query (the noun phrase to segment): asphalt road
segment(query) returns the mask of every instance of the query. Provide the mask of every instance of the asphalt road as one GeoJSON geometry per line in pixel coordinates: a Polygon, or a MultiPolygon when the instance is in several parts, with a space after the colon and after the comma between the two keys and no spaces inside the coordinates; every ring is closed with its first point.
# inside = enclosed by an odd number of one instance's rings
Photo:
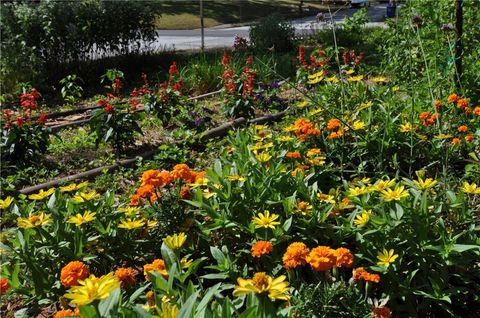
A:
{"type": "MultiPolygon", "coordinates": [[[[148,49],[153,51],[162,50],[180,50],[197,49],[201,47],[201,29],[193,30],[157,30],[157,37],[156,41],[148,45],[148,49]]],[[[332,12],[331,17],[328,13],[324,15],[324,22],[317,22],[315,15],[308,17],[291,21],[295,29],[297,35],[305,35],[331,26],[332,20],[336,23],[340,23],[344,20],[345,16],[352,16],[358,9],[347,8],[336,12],[332,12]]],[[[205,29],[205,48],[228,47],[233,45],[233,41],[236,35],[248,38],[250,26],[235,27],[221,26],[220,27],[208,28],[205,29]]],[[[379,4],[370,6],[367,14],[370,19],[369,26],[384,25],[383,22],[386,11],[386,4],[379,4]]]]}

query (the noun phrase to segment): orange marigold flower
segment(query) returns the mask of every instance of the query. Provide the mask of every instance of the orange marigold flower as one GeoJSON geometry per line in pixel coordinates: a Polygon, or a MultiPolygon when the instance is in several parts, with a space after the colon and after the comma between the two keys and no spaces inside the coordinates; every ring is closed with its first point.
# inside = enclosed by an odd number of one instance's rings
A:
{"type": "Polygon", "coordinates": [[[336,257],[336,267],[345,267],[349,268],[352,267],[353,263],[354,257],[350,250],[346,248],[341,247],[334,250],[334,253],[336,257]]]}
{"type": "Polygon", "coordinates": [[[423,120],[425,120],[430,117],[430,113],[428,112],[422,112],[420,115],[420,119],[423,120]]]}
{"type": "Polygon", "coordinates": [[[126,289],[124,288],[130,287],[135,285],[137,281],[136,276],[138,275],[138,271],[130,267],[126,268],[119,268],[115,271],[115,275],[120,282],[122,288],[126,289]]]}
{"type": "Polygon", "coordinates": [[[146,294],[147,301],[148,305],[152,307],[155,306],[155,295],[153,291],[148,291],[146,294]]]}
{"type": "Polygon", "coordinates": [[[457,102],[460,98],[457,94],[453,93],[454,94],[449,95],[447,99],[447,101],[448,103],[452,103],[457,102]]]}
{"type": "Polygon", "coordinates": [[[466,132],[468,131],[468,127],[465,125],[461,125],[463,126],[460,126],[457,128],[458,132],[466,132]]]}
{"type": "Polygon", "coordinates": [[[358,281],[363,280],[367,282],[371,282],[378,283],[380,282],[380,276],[377,274],[372,274],[366,271],[363,267],[360,267],[353,270],[353,280],[357,282],[358,281]]]}
{"type": "Polygon", "coordinates": [[[385,307],[375,307],[372,309],[372,313],[374,317],[375,318],[390,318],[391,316],[391,310],[387,307],[383,306],[385,307]]]}
{"type": "Polygon", "coordinates": [[[137,194],[135,194],[131,196],[131,200],[129,204],[131,206],[137,206],[139,204],[140,196],[137,194]]]}
{"type": "Polygon", "coordinates": [[[304,141],[316,135],[317,135],[321,134],[319,129],[315,127],[315,125],[308,120],[304,118],[300,118],[293,124],[293,128],[297,137],[300,141],[304,141]]]}
{"type": "Polygon", "coordinates": [[[182,179],[183,180],[189,180],[191,177],[191,170],[188,165],[184,164],[179,164],[175,165],[171,173],[172,176],[174,180],[182,179]]]}
{"type": "Polygon", "coordinates": [[[330,247],[326,246],[319,246],[311,250],[306,260],[315,271],[323,271],[331,269],[336,263],[337,259],[334,252],[330,247]]]}
{"type": "Polygon", "coordinates": [[[469,107],[465,107],[464,110],[465,114],[470,115],[472,112],[471,108],[469,107]]]}
{"type": "Polygon", "coordinates": [[[460,108],[464,108],[468,106],[468,100],[465,98],[461,99],[460,98],[457,102],[457,107],[460,108]]]}
{"type": "Polygon", "coordinates": [[[269,254],[272,252],[273,246],[271,242],[267,241],[258,241],[252,246],[251,251],[251,253],[253,257],[260,257],[263,255],[269,254]]]}
{"type": "Polygon", "coordinates": [[[60,278],[61,278],[61,282],[64,287],[69,287],[76,286],[79,280],[83,280],[87,278],[90,274],[89,269],[87,265],[80,261],[72,261],[62,268],[60,278]]]}
{"type": "Polygon", "coordinates": [[[163,179],[161,175],[159,170],[155,170],[151,169],[153,170],[148,170],[143,173],[141,178],[142,182],[142,186],[147,184],[152,186],[157,187],[163,186],[163,179]]]}
{"type": "Polygon", "coordinates": [[[0,277],[0,295],[2,295],[6,293],[10,287],[10,284],[7,278],[2,277],[1,279],[0,277]]]}
{"type": "Polygon", "coordinates": [[[155,259],[152,263],[144,265],[144,272],[145,278],[148,282],[150,279],[148,273],[155,271],[159,272],[162,276],[167,277],[168,277],[168,272],[166,271],[165,262],[161,259],[155,259]]]}
{"type": "Polygon", "coordinates": [[[286,269],[292,269],[302,265],[306,264],[306,258],[309,254],[309,250],[305,244],[301,242],[294,242],[288,246],[287,250],[283,256],[283,264],[286,269]]]}
{"type": "Polygon", "coordinates": [[[474,136],[472,135],[468,135],[464,137],[465,141],[470,142],[472,142],[474,140],[474,136]]]}
{"type": "Polygon", "coordinates": [[[287,158],[300,159],[302,157],[300,153],[296,151],[292,152],[288,152],[286,155],[287,158]]]}
{"type": "Polygon", "coordinates": [[[190,188],[188,185],[181,187],[179,195],[181,199],[185,200],[190,198],[191,197],[190,188]]]}
{"type": "Polygon", "coordinates": [[[459,138],[453,138],[451,142],[454,146],[455,145],[461,142],[461,139],[459,138]]]}
{"type": "Polygon", "coordinates": [[[150,196],[154,191],[155,190],[153,185],[149,184],[145,184],[147,185],[143,185],[138,188],[136,194],[139,196],[143,198],[150,196]]]}
{"type": "Polygon", "coordinates": [[[328,137],[326,138],[330,140],[341,138],[343,135],[343,131],[341,130],[336,131],[338,132],[334,132],[330,133],[328,137]]]}
{"type": "Polygon", "coordinates": [[[434,105],[437,111],[440,111],[442,107],[442,104],[440,100],[435,100],[434,103],[434,105]]]}
{"type": "Polygon", "coordinates": [[[341,127],[341,121],[339,119],[333,118],[334,119],[330,119],[327,124],[327,129],[330,130],[335,130],[341,127]]]}
{"type": "Polygon", "coordinates": [[[71,317],[79,317],[75,312],[70,309],[65,309],[67,310],[62,310],[58,311],[54,314],[53,318],[71,317]]]}
{"type": "Polygon", "coordinates": [[[149,202],[152,204],[158,200],[161,195],[159,194],[161,193],[156,192],[158,193],[152,193],[149,198],[149,202]]]}
{"type": "Polygon", "coordinates": [[[474,108],[473,112],[476,116],[480,116],[480,106],[478,106],[474,108]]]}

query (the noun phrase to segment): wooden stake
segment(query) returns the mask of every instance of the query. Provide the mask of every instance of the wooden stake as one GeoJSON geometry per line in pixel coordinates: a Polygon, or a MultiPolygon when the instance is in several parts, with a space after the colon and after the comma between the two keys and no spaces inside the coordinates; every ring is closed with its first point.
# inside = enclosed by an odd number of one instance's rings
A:
{"type": "Polygon", "coordinates": [[[463,0],[456,0],[456,31],[455,54],[455,65],[456,71],[455,78],[455,82],[457,89],[461,89],[462,65],[462,44],[463,22],[463,0]]]}

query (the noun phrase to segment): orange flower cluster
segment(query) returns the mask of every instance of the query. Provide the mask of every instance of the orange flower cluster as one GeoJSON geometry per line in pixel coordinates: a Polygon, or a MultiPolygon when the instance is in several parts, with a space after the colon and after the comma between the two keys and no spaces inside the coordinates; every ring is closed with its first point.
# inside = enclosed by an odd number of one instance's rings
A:
{"type": "Polygon", "coordinates": [[[289,152],[285,155],[287,158],[296,159],[300,159],[302,157],[300,153],[297,151],[293,151],[295,152],[289,152]]]}
{"type": "Polygon", "coordinates": [[[144,265],[144,272],[145,278],[148,282],[150,279],[148,273],[156,271],[160,273],[163,277],[168,277],[168,274],[166,270],[165,262],[161,259],[155,259],[152,263],[144,265]]]}
{"type": "Polygon", "coordinates": [[[434,113],[432,114],[429,112],[423,112],[420,114],[420,118],[423,122],[423,125],[426,126],[431,126],[435,124],[438,118],[438,113],[434,113]]]}
{"type": "Polygon", "coordinates": [[[137,281],[136,276],[138,275],[138,271],[130,267],[126,268],[119,268],[115,271],[115,275],[120,282],[122,288],[124,289],[135,285],[137,281]]]}
{"type": "Polygon", "coordinates": [[[80,261],[73,261],[64,266],[61,270],[61,275],[60,279],[63,286],[68,287],[76,286],[79,280],[83,280],[87,278],[90,274],[89,269],[87,265],[80,261]]]}
{"type": "Polygon", "coordinates": [[[53,318],[73,317],[80,317],[78,310],[73,311],[70,309],[65,309],[67,310],[62,310],[58,311],[54,314],[53,318]]]}
{"type": "Polygon", "coordinates": [[[273,249],[273,246],[271,242],[267,241],[258,241],[252,246],[251,251],[251,255],[254,257],[260,257],[271,253],[273,249]]]}
{"type": "Polygon", "coordinates": [[[357,282],[358,281],[363,280],[367,282],[371,282],[378,283],[380,282],[380,276],[377,274],[373,274],[366,271],[363,267],[360,267],[353,270],[353,280],[357,282]]]}
{"type": "Polygon", "coordinates": [[[372,309],[372,313],[374,317],[375,318],[390,318],[391,316],[391,311],[388,307],[382,306],[384,307],[375,307],[372,309]]]}
{"type": "Polygon", "coordinates": [[[320,134],[320,130],[312,123],[308,120],[304,118],[300,118],[291,126],[290,127],[295,133],[298,139],[302,141],[305,141],[310,138],[314,136],[316,136],[320,134]]]}
{"type": "MultiPolygon", "coordinates": [[[[454,93],[448,96],[447,101],[449,103],[455,103],[457,107],[457,108],[461,109],[468,115],[472,113],[472,109],[469,107],[469,103],[467,98],[460,98],[460,96],[454,93]]],[[[480,115],[480,107],[475,107],[479,109],[474,109],[474,113],[477,115],[480,115]]]]}
{"type": "MultiPolygon", "coordinates": [[[[149,198],[150,203],[156,202],[161,195],[160,188],[170,185],[173,182],[177,180],[182,180],[187,183],[192,183],[199,179],[204,177],[205,172],[199,172],[191,170],[187,164],[176,164],[172,171],[148,170],[143,173],[141,179],[142,183],[133,196],[132,194],[130,205],[136,207],[139,203],[141,198],[149,198]]],[[[189,194],[189,188],[182,188],[179,196],[183,199],[187,198],[189,194]]]]}
{"type": "Polygon", "coordinates": [[[301,242],[294,242],[288,246],[287,250],[283,256],[283,264],[286,269],[292,269],[302,265],[306,264],[306,258],[309,254],[309,250],[305,244],[301,242]]]}
{"type": "Polygon", "coordinates": [[[1,279],[0,277],[0,295],[2,295],[6,293],[10,287],[10,284],[7,278],[2,277],[1,279]]]}
{"type": "Polygon", "coordinates": [[[327,129],[331,132],[327,138],[328,139],[330,140],[337,139],[343,136],[344,133],[342,128],[341,127],[341,122],[339,119],[333,118],[334,119],[330,119],[327,124],[327,129]]]}

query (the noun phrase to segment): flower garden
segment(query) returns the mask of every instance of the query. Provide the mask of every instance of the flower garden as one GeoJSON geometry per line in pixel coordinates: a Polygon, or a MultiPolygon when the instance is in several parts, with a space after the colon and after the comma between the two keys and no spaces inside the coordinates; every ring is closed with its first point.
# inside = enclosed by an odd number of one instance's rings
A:
{"type": "MultiPolygon", "coordinates": [[[[341,30],[331,29],[336,41],[319,43],[317,37],[298,39],[290,55],[296,71],[289,78],[278,73],[274,60],[256,52],[245,39],[232,51],[222,51],[214,62],[221,91],[204,99],[192,100],[190,70],[173,61],[159,82],[142,73],[140,85],[125,89],[127,74],[110,68],[101,79],[105,91],[92,100],[96,105],[86,127],[69,127],[53,134],[40,91],[28,86],[2,109],[2,214],[0,291],[2,316],[9,317],[353,317],[467,317],[480,315],[480,105],[478,47],[465,41],[463,60],[465,70],[459,87],[450,32],[440,33],[441,24],[450,22],[453,5],[441,2],[445,12],[428,12],[411,1],[387,28],[361,35],[383,40],[380,61],[373,62],[368,52],[339,44],[341,30]],[[96,166],[138,155],[148,145],[155,148],[156,157],[133,160],[134,168],[61,182],[32,191],[26,189],[49,179],[40,172],[46,156],[53,160],[71,160],[63,169],[47,175],[50,179],[68,176],[68,169],[85,173],[89,152],[97,152],[96,166]],[[32,181],[17,181],[21,173],[30,175],[32,181]]],[[[473,39],[480,33],[471,6],[465,6],[465,39],[473,39]]]]}

